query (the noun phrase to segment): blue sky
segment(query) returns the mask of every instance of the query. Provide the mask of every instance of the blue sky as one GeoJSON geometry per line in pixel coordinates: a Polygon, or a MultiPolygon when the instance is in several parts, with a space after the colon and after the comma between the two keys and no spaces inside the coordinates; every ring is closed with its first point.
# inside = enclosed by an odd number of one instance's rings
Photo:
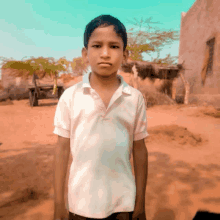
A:
{"type": "MultiPolygon", "coordinates": [[[[11,57],[17,60],[21,60],[25,56],[29,57],[32,56],[37,57],[41,56],[46,57],[53,57],[57,59],[64,56],[69,60],[81,56],[81,50],[83,46],[83,35],[86,24],[91,20],[101,14],[109,14],[118,18],[126,26],[127,30],[131,27],[131,23],[126,22],[130,19],[135,18],[140,19],[141,17],[145,18],[153,17],[153,21],[158,21],[163,24],[157,26],[163,29],[167,29],[180,30],[181,12],[187,12],[196,0],[156,0],[148,1],[144,0],[126,1],[113,0],[109,1],[99,0],[64,0],[60,1],[44,0],[0,0],[1,4],[0,11],[0,56],[9,58],[11,57]]],[[[179,42],[177,41],[172,45],[165,48],[160,56],[163,57],[170,53],[174,56],[178,55],[179,42]]],[[[151,58],[144,55],[146,60],[151,58]]]]}

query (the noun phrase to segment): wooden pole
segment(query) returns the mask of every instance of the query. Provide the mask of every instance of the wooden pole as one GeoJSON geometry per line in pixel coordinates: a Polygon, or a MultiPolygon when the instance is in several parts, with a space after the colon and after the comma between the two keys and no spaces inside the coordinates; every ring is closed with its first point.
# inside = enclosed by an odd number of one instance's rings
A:
{"type": "Polygon", "coordinates": [[[32,81],[36,89],[37,93],[37,97],[39,97],[40,94],[39,89],[36,82],[36,79],[40,79],[39,78],[34,72],[33,76],[32,81]]]}
{"type": "Polygon", "coordinates": [[[185,89],[185,91],[184,104],[186,104],[187,106],[189,98],[190,87],[189,83],[185,78],[182,72],[183,71],[182,69],[179,73],[180,76],[183,82],[185,89]]]}
{"type": "Polygon", "coordinates": [[[176,94],[177,82],[177,78],[174,78],[172,82],[172,99],[175,100],[176,98],[176,94]]]}
{"type": "Polygon", "coordinates": [[[208,46],[206,46],[205,55],[202,68],[201,75],[201,77],[202,81],[201,79],[202,85],[203,87],[205,84],[206,77],[208,64],[209,60],[209,50],[208,46]]]}
{"type": "Polygon", "coordinates": [[[132,68],[133,72],[134,72],[133,79],[133,87],[136,89],[138,89],[139,85],[138,84],[138,72],[135,64],[132,68]]]}

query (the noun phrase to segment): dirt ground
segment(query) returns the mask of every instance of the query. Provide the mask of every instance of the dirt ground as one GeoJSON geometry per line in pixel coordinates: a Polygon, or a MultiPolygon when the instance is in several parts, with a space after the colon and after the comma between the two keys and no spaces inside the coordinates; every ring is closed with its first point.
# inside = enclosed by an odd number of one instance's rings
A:
{"type": "MultiPolygon", "coordinates": [[[[155,106],[147,109],[148,127],[148,131],[151,135],[145,140],[149,155],[149,169],[148,182],[146,196],[146,212],[148,220],[191,220],[198,210],[207,210],[211,212],[220,213],[220,130],[220,120],[219,113],[212,106],[201,107],[193,105],[186,106],[182,105],[172,106],[164,105],[162,106],[155,106]]],[[[0,219],[5,220],[41,220],[43,219],[52,220],[53,214],[53,157],[54,149],[57,138],[53,133],[53,122],[57,101],[56,99],[49,99],[45,100],[39,100],[39,106],[30,108],[28,100],[10,101],[0,103],[0,182],[0,219]]]]}

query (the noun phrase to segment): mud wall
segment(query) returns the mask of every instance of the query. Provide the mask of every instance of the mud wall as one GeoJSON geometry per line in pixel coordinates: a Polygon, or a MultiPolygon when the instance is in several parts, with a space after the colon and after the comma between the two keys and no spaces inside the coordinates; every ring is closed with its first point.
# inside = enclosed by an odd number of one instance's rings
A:
{"type": "MultiPolygon", "coordinates": [[[[180,44],[179,49],[179,63],[185,62],[185,78],[189,81],[190,85],[190,94],[216,94],[220,95],[220,12],[220,0],[196,0],[193,5],[187,13],[182,12],[181,17],[180,44]],[[205,86],[203,87],[201,83],[201,73],[205,55],[206,45],[207,41],[213,38],[215,36],[215,41],[213,59],[213,73],[206,78],[205,86]]],[[[184,91],[184,88],[180,78],[178,79],[177,88],[177,93],[181,95],[184,91]]]]}
{"type": "MultiPolygon", "coordinates": [[[[2,69],[2,78],[1,83],[4,88],[8,88],[12,86],[12,87],[16,86],[17,87],[27,87],[29,85],[33,85],[32,80],[32,76],[29,76],[27,80],[24,79],[20,77],[15,77],[10,74],[12,71],[13,70],[6,69],[2,69]]],[[[37,85],[47,85],[45,84],[53,85],[53,80],[50,76],[46,76],[42,79],[36,79],[37,85]]],[[[63,81],[62,79],[58,79],[58,83],[63,83],[63,81]]]]}
{"type": "Polygon", "coordinates": [[[12,86],[27,86],[29,82],[30,80],[31,82],[31,78],[30,76],[28,80],[25,80],[20,77],[15,77],[10,74],[14,71],[7,69],[2,69],[2,85],[4,88],[8,88],[12,86]]]}

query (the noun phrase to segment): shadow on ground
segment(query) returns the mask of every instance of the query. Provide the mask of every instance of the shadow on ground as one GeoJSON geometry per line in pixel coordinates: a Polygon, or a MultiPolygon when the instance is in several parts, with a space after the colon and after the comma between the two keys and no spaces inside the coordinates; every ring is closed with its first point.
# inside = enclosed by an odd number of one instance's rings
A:
{"type": "MultiPolygon", "coordinates": [[[[146,212],[149,220],[179,220],[177,213],[181,207],[187,219],[192,219],[188,211],[193,204],[192,197],[195,197],[205,189],[214,188],[220,181],[220,176],[216,175],[214,171],[220,172],[220,165],[214,164],[205,165],[199,164],[192,166],[182,161],[171,162],[169,155],[159,152],[149,152],[149,170],[147,191],[146,200],[146,212]],[[210,176],[204,176],[202,172],[208,172],[210,176]]],[[[53,161],[54,145],[43,145],[30,143],[33,147],[24,149],[0,150],[0,156],[4,154],[10,155],[17,152],[17,155],[3,157],[0,162],[0,199],[0,213],[0,218],[10,220],[14,217],[27,212],[31,208],[35,207],[50,197],[49,192],[53,185],[53,161]]],[[[220,200],[208,197],[203,202],[210,203],[220,204],[220,200]]],[[[43,209],[39,216],[44,213],[43,209]]]]}
{"type": "Polygon", "coordinates": [[[40,204],[41,202],[50,197],[49,192],[52,187],[53,175],[53,152],[54,146],[50,145],[43,145],[31,143],[32,148],[4,150],[0,150],[0,155],[9,154],[15,154],[17,155],[3,157],[0,161],[0,218],[9,220],[20,214],[24,213],[30,208],[40,204]]]}
{"type": "MultiPolygon", "coordinates": [[[[183,212],[186,220],[194,218],[193,217],[189,210],[193,207],[193,198],[197,197],[204,190],[213,188],[220,183],[220,176],[214,174],[214,171],[220,172],[220,165],[214,164],[205,165],[199,164],[193,166],[183,161],[179,161],[171,162],[169,155],[159,152],[150,152],[149,155],[148,181],[146,197],[146,211],[148,219],[157,220],[177,220],[181,218],[178,213],[183,212]],[[207,171],[210,175],[206,177],[202,174],[207,171]]],[[[220,206],[220,200],[218,199],[211,198],[207,195],[205,202],[210,203],[214,203],[220,206]]],[[[197,210],[192,214],[195,215],[197,210]]]]}

